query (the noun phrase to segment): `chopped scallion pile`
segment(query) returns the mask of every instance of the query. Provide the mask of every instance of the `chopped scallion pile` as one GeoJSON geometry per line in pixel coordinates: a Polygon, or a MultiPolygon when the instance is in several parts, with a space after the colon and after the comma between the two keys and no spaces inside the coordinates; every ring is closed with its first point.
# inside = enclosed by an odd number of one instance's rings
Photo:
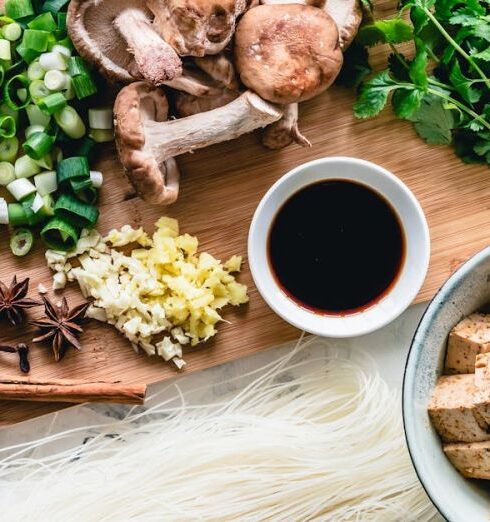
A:
{"type": "Polygon", "coordinates": [[[76,245],[82,229],[95,226],[99,214],[96,204],[103,179],[102,173],[89,168],[95,144],[113,140],[112,108],[91,107],[91,98],[97,91],[97,83],[91,68],[75,51],[67,33],[66,22],[68,0],[6,0],[0,19],[0,90],[2,97],[0,104],[0,224],[13,227],[10,244],[13,253],[21,257],[30,251],[34,241],[33,231],[37,229],[46,245],[57,250],[66,250],[76,245]]]}

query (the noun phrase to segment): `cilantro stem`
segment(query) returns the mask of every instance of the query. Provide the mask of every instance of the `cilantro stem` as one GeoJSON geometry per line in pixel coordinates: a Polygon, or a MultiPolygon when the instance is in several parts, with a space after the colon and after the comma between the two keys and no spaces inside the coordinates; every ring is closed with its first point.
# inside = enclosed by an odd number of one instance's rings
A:
{"type": "Polygon", "coordinates": [[[444,28],[433,14],[428,8],[424,6],[420,6],[427,16],[433,23],[444,37],[454,48],[457,52],[467,60],[484,81],[486,86],[490,89],[490,81],[482,70],[469,54],[458,44],[444,28]]]}
{"type": "Polygon", "coordinates": [[[431,94],[435,95],[445,100],[450,103],[454,104],[457,107],[462,111],[469,115],[474,119],[479,122],[489,130],[490,130],[490,124],[483,117],[467,107],[467,106],[461,103],[457,100],[445,94],[438,90],[429,88],[427,92],[431,94]]]}

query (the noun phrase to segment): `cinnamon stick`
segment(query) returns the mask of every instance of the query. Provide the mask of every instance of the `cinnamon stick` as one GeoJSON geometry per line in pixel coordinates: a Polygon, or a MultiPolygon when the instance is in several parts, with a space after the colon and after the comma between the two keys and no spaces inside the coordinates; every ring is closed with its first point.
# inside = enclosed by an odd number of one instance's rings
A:
{"type": "Polygon", "coordinates": [[[130,404],[144,404],[147,386],[143,384],[126,384],[119,382],[113,382],[78,380],[48,380],[24,378],[12,379],[0,379],[0,400],[23,400],[45,402],[67,402],[71,403],[100,402],[130,404]]]}

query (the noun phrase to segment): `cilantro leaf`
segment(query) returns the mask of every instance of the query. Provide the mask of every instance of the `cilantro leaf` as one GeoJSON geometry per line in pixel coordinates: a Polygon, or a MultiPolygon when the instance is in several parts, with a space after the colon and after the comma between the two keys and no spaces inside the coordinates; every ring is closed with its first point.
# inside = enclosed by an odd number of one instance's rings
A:
{"type": "Polygon", "coordinates": [[[370,80],[362,85],[358,98],[354,105],[354,115],[359,119],[372,117],[378,115],[385,106],[388,100],[388,96],[393,89],[397,88],[397,84],[390,76],[388,70],[376,75],[370,80]]]}
{"type": "Polygon", "coordinates": [[[415,37],[416,54],[413,60],[410,65],[409,70],[409,75],[414,84],[422,88],[427,88],[428,82],[428,78],[426,69],[428,64],[428,55],[427,50],[423,41],[419,38],[415,37]]]}
{"type": "Polygon", "coordinates": [[[473,58],[488,62],[490,61],[490,47],[487,47],[487,48],[479,52],[475,53],[472,54],[472,58],[473,58]]]}
{"type": "Polygon", "coordinates": [[[415,112],[419,110],[421,103],[425,93],[419,89],[414,89],[402,88],[397,90],[393,93],[392,102],[393,109],[396,116],[403,119],[409,119],[415,112]]]}
{"type": "Polygon", "coordinates": [[[411,25],[399,18],[395,18],[391,19],[375,21],[374,23],[361,27],[357,37],[357,42],[366,46],[373,46],[380,43],[385,43],[396,44],[412,40],[413,34],[413,29],[411,25]]]}
{"type": "Polygon", "coordinates": [[[481,97],[482,93],[477,89],[473,87],[473,81],[465,76],[462,71],[457,59],[455,59],[449,73],[449,79],[451,83],[466,102],[471,103],[475,103],[479,101],[481,97]]]}
{"type": "Polygon", "coordinates": [[[455,120],[452,111],[445,109],[441,99],[435,95],[430,94],[426,94],[422,100],[419,109],[407,119],[413,122],[416,131],[428,144],[449,144],[452,140],[452,131],[455,126],[455,120]]]}

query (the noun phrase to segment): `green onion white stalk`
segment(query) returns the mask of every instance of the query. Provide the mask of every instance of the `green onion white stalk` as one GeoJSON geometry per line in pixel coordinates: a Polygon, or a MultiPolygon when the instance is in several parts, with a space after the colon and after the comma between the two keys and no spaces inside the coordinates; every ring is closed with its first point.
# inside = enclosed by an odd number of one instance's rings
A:
{"type": "Polygon", "coordinates": [[[92,108],[88,110],[89,126],[91,129],[95,129],[108,130],[113,129],[113,112],[111,107],[104,107],[100,108],[92,108]]]}
{"type": "Polygon", "coordinates": [[[101,188],[101,187],[103,183],[103,176],[102,172],[98,171],[90,171],[90,179],[94,188],[97,189],[101,188]]]}
{"type": "Polygon", "coordinates": [[[55,171],[49,171],[38,174],[34,178],[34,183],[37,190],[40,195],[43,196],[51,194],[57,191],[58,187],[57,179],[57,175],[55,171]]]}
{"type": "Polygon", "coordinates": [[[65,57],[61,53],[56,51],[45,53],[40,55],[39,60],[40,64],[46,71],[55,70],[59,70],[64,71],[67,69],[67,65],[65,57]]]}
{"type": "Polygon", "coordinates": [[[0,185],[5,186],[7,185],[16,179],[15,170],[14,166],[8,162],[0,162],[0,185]]]}
{"type": "Polygon", "coordinates": [[[45,69],[42,67],[39,61],[33,61],[29,66],[27,70],[27,75],[28,79],[32,81],[35,80],[42,80],[44,77],[46,73],[45,69]]]}
{"type": "Polygon", "coordinates": [[[19,178],[10,183],[6,188],[17,201],[20,201],[25,198],[35,193],[36,193],[36,188],[28,179],[24,178],[19,178]]]}
{"type": "Polygon", "coordinates": [[[61,45],[58,44],[53,46],[51,50],[52,52],[56,52],[60,54],[66,58],[64,59],[68,59],[70,58],[72,53],[70,49],[68,47],[61,45]]]}
{"type": "Polygon", "coordinates": [[[26,155],[25,155],[18,158],[15,162],[14,169],[15,167],[15,173],[17,178],[28,178],[37,174],[41,171],[41,167],[33,159],[26,155]]]}
{"type": "Polygon", "coordinates": [[[17,23],[11,23],[2,27],[1,33],[4,38],[12,42],[18,40],[22,35],[22,30],[21,26],[17,23]]]}
{"type": "Polygon", "coordinates": [[[44,201],[42,196],[38,193],[36,193],[35,197],[31,205],[31,208],[33,212],[37,214],[44,206],[44,201]]]}
{"type": "Polygon", "coordinates": [[[27,139],[32,135],[36,133],[43,132],[44,132],[45,128],[44,126],[40,125],[29,125],[25,130],[25,136],[27,139]]]}
{"type": "Polygon", "coordinates": [[[77,112],[74,108],[70,106],[66,106],[60,111],[54,114],[55,119],[60,128],[72,139],[79,139],[83,137],[86,133],[86,129],[85,125],[83,121],[77,112]]]}
{"type": "Polygon", "coordinates": [[[7,225],[9,224],[9,220],[8,207],[6,200],[2,198],[0,198],[0,225],[7,225]]]}
{"type": "Polygon", "coordinates": [[[43,126],[43,129],[49,125],[51,119],[49,115],[45,113],[36,105],[27,105],[26,110],[30,125],[38,125],[43,126]]]}
{"type": "Polygon", "coordinates": [[[1,60],[10,61],[11,59],[11,42],[5,39],[0,39],[0,58],[1,60]]]}
{"type": "Polygon", "coordinates": [[[19,147],[19,141],[17,137],[12,137],[14,138],[7,139],[0,141],[0,161],[13,162],[17,155],[19,147]]]}
{"type": "Polygon", "coordinates": [[[44,82],[47,88],[53,91],[60,91],[68,88],[70,84],[70,76],[65,72],[57,70],[50,70],[45,74],[44,78],[44,82]]]}

